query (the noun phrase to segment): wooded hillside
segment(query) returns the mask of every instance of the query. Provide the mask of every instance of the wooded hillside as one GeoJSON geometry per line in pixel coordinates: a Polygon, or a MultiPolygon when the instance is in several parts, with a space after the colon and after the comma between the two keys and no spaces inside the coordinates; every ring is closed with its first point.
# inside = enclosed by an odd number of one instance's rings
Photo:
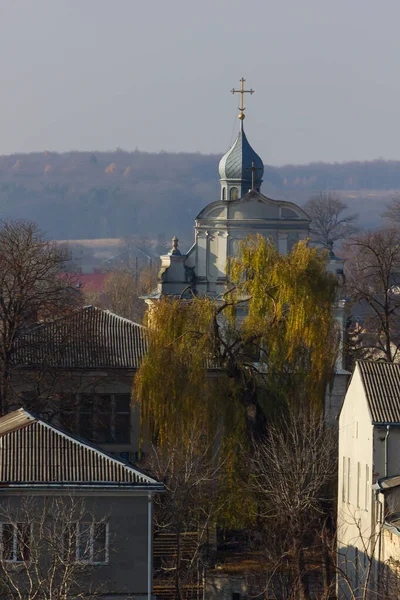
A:
{"type": "MultiPolygon", "coordinates": [[[[109,238],[136,235],[156,237],[161,235],[168,239],[175,234],[190,241],[195,216],[206,204],[219,198],[218,167],[219,156],[182,153],[162,153],[126,152],[119,149],[113,152],[78,152],[58,153],[46,152],[0,157],[0,214],[2,218],[22,218],[35,220],[54,239],[109,238]]],[[[266,167],[262,192],[272,197],[287,199],[303,204],[313,192],[328,189],[339,190],[351,210],[360,212],[363,226],[374,226],[385,205],[400,188],[400,162],[378,160],[371,162],[361,162],[330,164],[288,165],[280,167],[266,167]]]]}

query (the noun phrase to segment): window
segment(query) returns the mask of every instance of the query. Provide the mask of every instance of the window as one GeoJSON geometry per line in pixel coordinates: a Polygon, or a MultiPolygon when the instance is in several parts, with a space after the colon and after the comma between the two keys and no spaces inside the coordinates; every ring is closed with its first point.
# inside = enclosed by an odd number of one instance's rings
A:
{"type": "Polygon", "coordinates": [[[75,397],[66,397],[66,403],[69,407],[63,412],[62,419],[62,423],[65,428],[87,439],[101,443],[116,443],[125,444],[130,443],[130,415],[131,411],[130,406],[131,402],[129,394],[79,394],[75,397]]]}
{"type": "Polygon", "coordinates": [[[15,563],[22,562],[29,560],[30,550],[31,526],[25,523],[1,523],[1,550],[4,561],[15,563]]]}
{"type": "Polygon", "coordinates": [[[222,200],[226,200],[226,187],[223,187],[222,190],[222,200]]]}
{"type": "Polygon", "coordinates": [[[236,187],[232,187],[230,191],[230,200],[234,200],[238,199],[238,188],[236,187]]]}
{"type": "Polygon", "coordinates": [[[347,458],[347,503],[350,503],[351,497],[351,459],[349,458],[347,458]]]}
{"type": "Polygon", "coordinates": [[[365,501],[364,506],[366,511],[370,510],[369,509],[370,497],[370,482],[369,465],[365,465],[365,501]]]}
{"type": "Polygon", "coordinates": [[[360,508],[360,495],[361,477],[361,465],[359,461],[357,464],[357,507],[360,508]]]}
{"type": "Polygon", "coordinates": [[[109,530],[108,523],[102,522],[80,522],[67,527],[64,534],[64,554],[65,558],[77,562],[89,564],[108,564],[109,560],[109,530]]]}
{"type": "Polygon", "coordinates": [[[347,500],[347,461],[346,457],[343,457],[342,474],[342,501],[344,504],[347,500]]]}

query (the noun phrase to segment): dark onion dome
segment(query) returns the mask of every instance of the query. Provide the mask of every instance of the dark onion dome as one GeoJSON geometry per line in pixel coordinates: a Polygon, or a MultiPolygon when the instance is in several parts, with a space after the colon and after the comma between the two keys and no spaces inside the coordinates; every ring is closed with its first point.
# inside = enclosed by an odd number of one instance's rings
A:
{"type": "Polygon", "coordinates": [[[219,175],[221,180],[243,180],[251,182],[252,176],[251,171],[253,162],[256,169],[255,174],[255,182],[261,182],[264,170],[263,161],[251,147],[243,130],[241,130],[238,135],[233,145],[221,159],[219,165],[219,175]]]}

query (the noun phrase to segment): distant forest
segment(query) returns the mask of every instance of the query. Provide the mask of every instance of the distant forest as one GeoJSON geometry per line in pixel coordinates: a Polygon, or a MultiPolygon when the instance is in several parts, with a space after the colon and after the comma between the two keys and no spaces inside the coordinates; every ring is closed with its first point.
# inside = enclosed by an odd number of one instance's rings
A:
{"type": "MultiPolygon", "coordinates": [[[[206,204],[219,198],[218,166],[219,156],[183,153],[150,153],[117,151],[111,152],[79,152],[57,153],[47,152],[5,156],[0,157],[0,218],[24,218],[34,220],[54,239],[88,239],[134,236],[169,239],[175,234],[190,241],[195,217],[206,204]]],[[[340,193],[352,212],[359,212],[361,224],[366,227],[375,225],[386,205],[400,189],[400,161],[377,160],[372,162],[322,163],[276,167],[266,166],[262,191],[269,197],[287,199],[303,205],[312,194],[321,190],[334,190],[340,193]]]]}

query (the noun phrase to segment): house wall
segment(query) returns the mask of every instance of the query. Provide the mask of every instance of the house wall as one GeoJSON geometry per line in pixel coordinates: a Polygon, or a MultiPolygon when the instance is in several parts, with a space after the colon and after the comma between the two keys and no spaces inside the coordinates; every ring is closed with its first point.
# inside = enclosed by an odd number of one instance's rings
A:
{"type": "MultiPolygon", "coordinates": [[[[348,389],[339,419],[338,482],[338,530],[337,535],[338,565],[349,577],[354,587],[361,585],[368,571],[373,544],[375,527],[375,500],[372,488],[374,468],[373,459],[374,434],[364,389],[358,367],[356,367],[348,389]]],[[[349,591],[343,579],[339,577],[338,584],[338,594],[340,598],[350,598],[349,591]]]]}
{"type": "Polygon", "coordinates": [[[374,431],[374,471],[375,481],[381,478],[400,474],[400,423],[399,425],[383,426],[375,426],[374,431]]]}
{"type": "MultiPolygon", "coordinates": [[[[134,371],[107,370],[103,371],[93,370],[67,370],[59,369],[52,373],[45,374],[25,370],[15,374],[15,380],[12,386],[19,397],[12,409],[22,406],[40,414],[44,409],[51,423],[63,428],[61,413],[69,409],[64,398],[69,395],[84,394],[121,394],[132,395],[134,379],[134,371]],[[31,394],[33,399],[29,400],[31,394]]],[[[130,410],[130,443],[103,443],[95,441],[101,448],[122,458],[137,461],[140,457],[140,405],[132,399],[130,410]]]]}
{"type": "MultiPolygon", "coordinates": [[[[147,495],[122,495],[117,492],[109,495],[87,496],[77,498],[77,502],[83,501],[85,514],[81,520],[93,521],[105,519],[109,522],[109,565],[93,565],[85,572],[84,583],[80,582],[80,586],[84,585],[101,590],[101,597],[106,597],[111,593],[113,598],[128,598],[142,596],[147,598],[147,583],[148,567],[147,563],[148,541],[148,500],[147,495]]],[[[14,495],[0,494],[0,511],[5,510],[6,514],[18,514],[18,506],[26,501],[22,495],[14,495]]],[[[35,496],[33,500],[32,511],[40,511],[43,502],[51,503],[52,494],[46,496],[35,496]]],[[[71,497],[65,496],[66,507],[70,506],[71,497]]],[[[18,577],[17,569],[14,576],[18,577]]]]}

